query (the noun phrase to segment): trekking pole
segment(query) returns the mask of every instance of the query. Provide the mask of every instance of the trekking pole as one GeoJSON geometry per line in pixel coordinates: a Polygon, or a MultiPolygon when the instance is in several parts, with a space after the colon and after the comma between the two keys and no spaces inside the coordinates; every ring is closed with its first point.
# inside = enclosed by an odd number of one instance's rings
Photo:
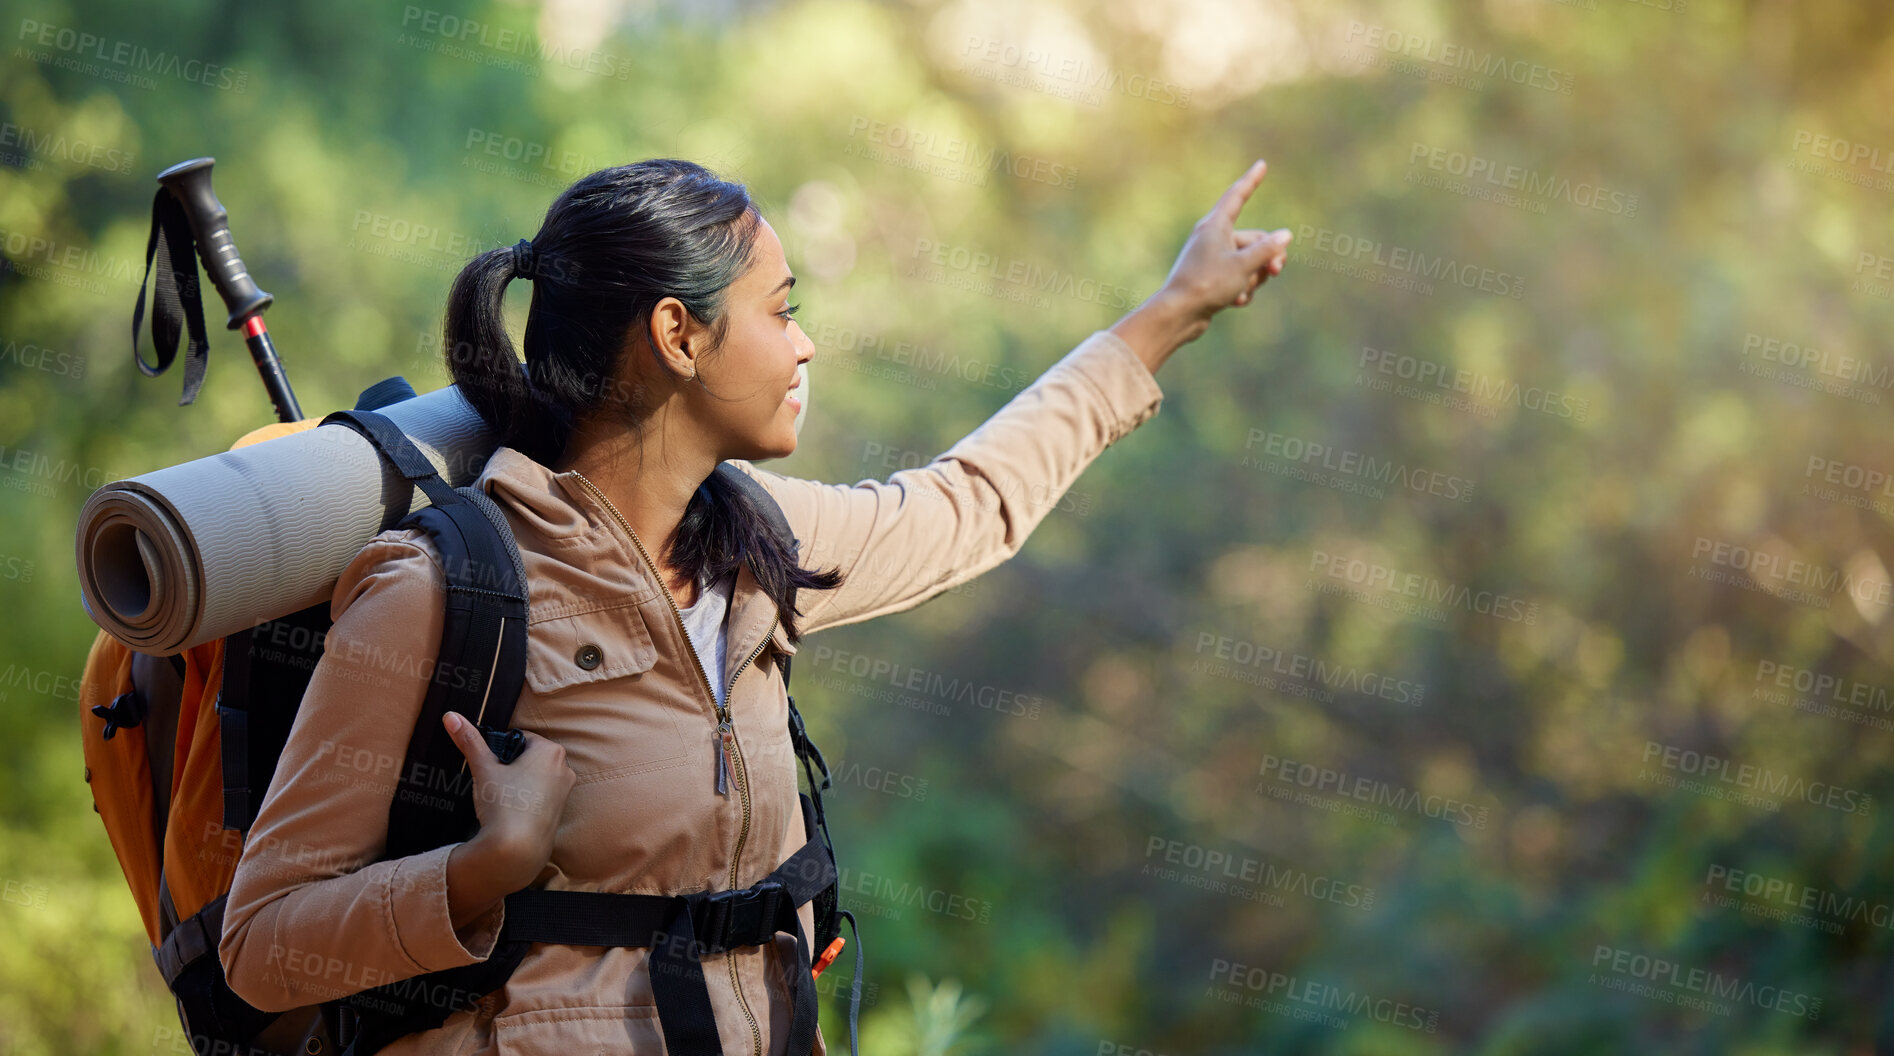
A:
{"type": "Polygon", "coordinates": [[[295,422],[304,417],[261,314],[274,302],[270,294],[259,289],[242,262],[230,234],[227,213],[212,189],[211,174],[214,157],[200,157],[170,167],[159,173],[156,180],[180,203],[206,272],[229,310],[227,329],[240,329],[281,422],[295,422]]]}

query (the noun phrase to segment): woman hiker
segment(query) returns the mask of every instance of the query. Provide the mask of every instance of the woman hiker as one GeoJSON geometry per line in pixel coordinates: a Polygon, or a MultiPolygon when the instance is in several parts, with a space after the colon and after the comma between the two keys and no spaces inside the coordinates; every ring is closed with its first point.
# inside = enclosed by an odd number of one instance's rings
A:
{"type": "MultiPolygon", "coordinates": [[[[480,830],[472,839],[384,862],[389,806],[440,643],[444,578],[437,549],[421,528],[384,531],[358,553],[335,585],[332,628],[236,871],[218,951],[231,988],[261,1010],[285,1010],[487,959],[505,925],[505,896],[524,888],[671,895],[752,888],[807,842],[781,666],[805,634],[909,609],[1008,560],[1092,460],[1159,410],[1155,370],[1282,267],[1290,233],[1233,226],[1266,168],[1254,163],[1195,226],[1161,289],[1107,330],[1096,331],[932,464],[850,486],[792,478],[751,464],[794,452],[801,382],[815,346],[795,321],[784,247],[743,188],[687,161],[660,159],[596,171],[561,193],[531,240],[476,256],[454,281],[445,318],[445,350],[454,382],[502,441],[475,482],[505,511],[524,560],[531,612],[525,682],[512,717],[525,751],[503,766],[474,727],[450,712],[442,721],[469,763],[480,830]],[[781,546],[751,496],[712,471],[728,459],[779,504],[800,548],[781,546]],[[534,282],[520,368],[502,321],[503,290],[513,278],[534,282]]],[[[813,900],[795,907],[802,933],[672,960],[658,947],[533,943],[499,991],[470,998],[440,1025],[395,1039],[382,1053],[581,1056],[670,1052],[691,1027],[707,1052],[789,1056],[795,971],[808,975],[815,920],[813,900]],[[673,1005],[680,964],[709,1004],[673,1005]]],[[[804,1052],[826,1053],[819,1029],[804,1052]]]]}

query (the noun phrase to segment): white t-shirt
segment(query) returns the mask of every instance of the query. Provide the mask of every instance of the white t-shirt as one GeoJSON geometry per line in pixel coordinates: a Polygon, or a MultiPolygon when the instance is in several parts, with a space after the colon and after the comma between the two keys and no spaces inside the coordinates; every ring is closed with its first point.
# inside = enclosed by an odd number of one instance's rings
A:
{"type": "Polygon", "coordinates": [[[728,609],[737,572],[734,568],[716,583],[707,587],[700,584],[698,600],[691,607],[679,609],[684,625],[712,687],[718,706],[724,705],[726,690],[724,668],[727,645],[728,609]]]}

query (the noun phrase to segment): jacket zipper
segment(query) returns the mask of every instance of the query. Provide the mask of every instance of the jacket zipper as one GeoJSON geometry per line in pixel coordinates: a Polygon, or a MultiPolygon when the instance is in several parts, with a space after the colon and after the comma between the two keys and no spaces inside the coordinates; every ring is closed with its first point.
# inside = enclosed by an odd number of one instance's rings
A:
{"type": "MultiPolygon", "coordinates": [[[[638,536],[611,500],[583,474],[575,470],[574,475],[608,510],[631,539],[665,594],[681,637],[702,685],[710,695],[717,719],[717,792],[727,796],[727,768],[734,761],[742,813],[741,825],[729,872],[728,888],[734,890],[737,884],[740,859],[751,826],[752,808],[746,769],[728,706],[729,697],[740,674],[769,641],[780,618],[775,619],[757,647],[733,673],[722,705],[717,704],[712,685],[691,642],[673,595],[638,536]]],[[[762,1056],[760,1027],[741,987],[735,957],[727,957],[731,984],[751,1029],[755,1056],[762,1056]]]]}
{"type": "MultiPolygon", "coordinates": [[[[751,824],[751,804],[746,767],[730,721],[727,704],[741,671],[759,654],[774,632],[776,620],[757,647],[738,667],[733,674],[725,695],[726,705],[721,726],[725,742],[732,747],[728,752],[720,750],[720,762],[727,755],[734,756],[742,804],[742,823],[735,853],[732,858],[728,884],[729,889],[736,889],[738,878],[738,866],[751,824]]],[[[754,1056],[763,1056],[759,1024],[747,1001],[738,979],[737,962],[734,957],[727,957],[732,985],[751,1028],[754,1056]]]]}

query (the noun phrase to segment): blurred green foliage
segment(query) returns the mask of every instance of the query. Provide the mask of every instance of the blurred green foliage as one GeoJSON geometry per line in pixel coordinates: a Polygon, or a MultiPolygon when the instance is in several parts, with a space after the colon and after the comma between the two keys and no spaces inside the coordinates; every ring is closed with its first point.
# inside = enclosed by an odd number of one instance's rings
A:
{"type": "MultiPolygon", "coordinates": [[[[1830,465],[1894,471],[1875,433],[1890,401],[1889,165],[1889,8],[1770,0],[1329,4],[1308,0],[798,2],[693,13],[613,0],[458,5],[9,2],[0,72],[0,446],[0,603],[11,616],[0,650],[0,1054],[150,1053],[176,1024],[81,776],[74,684],[95,631],[80,606],[70,553],[76,511],[96,484],[220,450],[271,413],[235,335],[217,331],[208,383],[193,407],[175,407],[179,373],[141,378],[124,348],[157,169],[214,154],[217,186],[306,412],[321,414],[388,373],[439,386],[439,317],[453,272],[474,253],[530,236],[557,189],[586,170],[649,156],[690,157],[748,185],[785,241],[817,352],[810,423],[784,472],[839,482],[879,476],[945,449],[1065,351],[1158,287],[1191,224],[1256,155],[1272,165],[1240,226],[1297,228],[1288,270],[1164,368],[1165,411],[1095,463],[1015,561],[914,611],[808,642],[1039,699],[1033,716],[963,698],[944,715],[874,699],[875,684],[811,658],[797,686],[818,743],[850,771],[831,799],[843,865],[931,893],[917,905],[858,894],[870,980],[867,1051],[1094,1053],[1856,1053],[1891,1044],[1887,690],[1894,682],[1887,603],[1888,494],[1823,480],[1830,465]],[[1849,792],[1854,813],[1783,793],[1757,807],[1744,765],[1849,792]],[[1363,457],[1471,488],[1359,487],[1363,457]],[[120,45],[197,61],[125,82],[120,45]],[[1394,612],[1406,583],[1447,600],[1438,616],[1394,612]],[[1800,672],[1823,682],[1831,712],[1796,705],[1800,672]],[[936,891],[986,918],[927,909],[936,891]],[[1738,547],[1780,559],[1743,570],[1738,547]],[[1261,647],[1272,661],[1218,674],[1261,647]],[[1844,571],[1864,599],[1822,585],[1844,571]]],[[[847,950],[825,984],[824,1035],[845,1046],[847,950]]]]}

